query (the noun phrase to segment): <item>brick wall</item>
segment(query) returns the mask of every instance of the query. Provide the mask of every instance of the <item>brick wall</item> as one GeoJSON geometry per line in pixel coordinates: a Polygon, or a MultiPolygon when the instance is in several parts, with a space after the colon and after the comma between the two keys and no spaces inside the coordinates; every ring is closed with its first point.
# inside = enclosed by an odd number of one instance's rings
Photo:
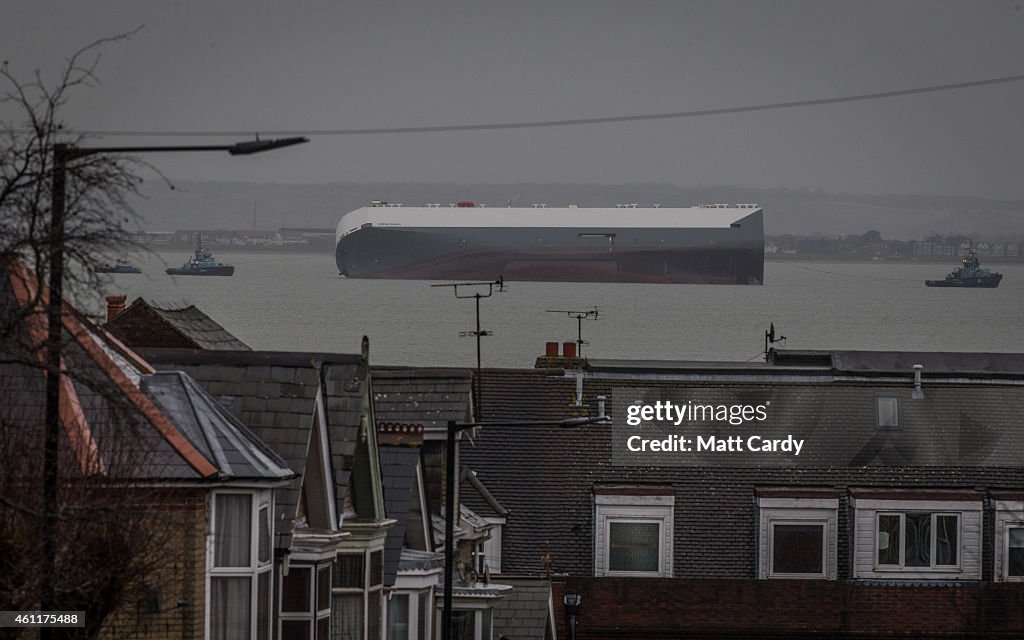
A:
{"type": "Polygon", "coordinates": [[[567,637],[562,596],[568,592],[581,594],[582,602],[576,637],[580,640],[615,638],[785,638],[804,637],[887,638],[1016,638],[1024,636],[1024,585],[1004,583],[974,583],[962,586],[893,586],[839,581],[710,579],[570,578],[553,584],[556,622],[559,626],[559,637],[567,637]]]}
{"type": "Polygon", "coordinates": [[[107,619],[101,637],[109,640],[124,638],[143,640],[203,640],[205,625],[205,548],[207,525],[206,496],[204,491],[181,491],[162,499],[149,513],[155,527],[161,527],[151,575],[131,593],[125,595],[121,608],[107,619]],[[159,612],[153,612],[153,603],[158,606],[159,612]]]}

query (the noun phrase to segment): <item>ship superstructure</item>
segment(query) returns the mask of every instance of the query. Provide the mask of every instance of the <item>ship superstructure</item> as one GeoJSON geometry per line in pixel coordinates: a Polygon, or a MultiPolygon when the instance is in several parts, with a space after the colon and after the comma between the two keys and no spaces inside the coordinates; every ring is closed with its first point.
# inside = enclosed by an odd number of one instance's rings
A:
{"type": "Polygon", "coordinates": [[[764,246],[762,211],[757,204],[713,204],[685,208],[641,207],[634,204],[603,208],[553,207],[481,207],[469,201],[447,206],[404,207],[377,202],[344,215],[337,227],[336,261],[340,273],[348,277],[447,280],[502,278],[507,281],[561,281],[744,284],[763,284],[764,246]]]}

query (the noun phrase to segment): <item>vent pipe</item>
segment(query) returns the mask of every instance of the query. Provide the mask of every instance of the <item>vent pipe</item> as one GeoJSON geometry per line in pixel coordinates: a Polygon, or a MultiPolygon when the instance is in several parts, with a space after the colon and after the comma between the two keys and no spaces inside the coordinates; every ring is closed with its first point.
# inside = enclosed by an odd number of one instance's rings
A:
{"type": "Polygon", "coordinates": [[[583,373],[581,369],[576,372],[576,389],[575,406],[582,406],[583,392],[583,373]]]}
{"type": "Polygon", "coordinates": [[[606,406],[605,402],[607,397],[600,395],[596,397],[598,405],[598,418],[606,418],[606,406]]]}
{"type": "Polygon", "coordinates": [[[919,364],[913,365],[914,373],[914,387],[912,393],[912,399],[924,399],[924,393],[922,387],[922,375],[923,365],[919,364]]]}

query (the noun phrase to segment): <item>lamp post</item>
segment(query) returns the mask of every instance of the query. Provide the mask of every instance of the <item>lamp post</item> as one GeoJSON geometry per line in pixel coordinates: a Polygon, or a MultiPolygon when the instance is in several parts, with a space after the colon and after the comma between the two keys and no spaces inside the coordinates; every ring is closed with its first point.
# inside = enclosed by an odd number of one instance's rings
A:
{"type": "MultiPolygon", "coordinates": [[[[70,162],[87,156],[110,153],[219,152],[227,152],[231,155],[247,155],[308,142],[304,136],[278,139],[246,141],[228,145],[79,147],[71,144],[59,143],[53,145],[51,196],[51,221],[48,240],[50,261],[50,269],[48,282],[49,300],[47,311],[45,418],[43,474],[43,507],[42,546],[43,550],[42,585],[40,597],[41,611],[54,610],[55,574],[55,521],[58,501],[60,410],[60,388],[62,348],[63,289],[67,167],[70,162]]],[[[44,639],[51,637],[51,631],[45,627],[41,632],[44,639]]]]}
{"type": "Polygon", "coordinates": [[[504,421],[460,423],[453,420],[447,422],[446,454],[445,503],[444,588],[442,618],[442,640],[452,640],[452,597],[454,556],[455,482],[456,435],[460,432],[477,427],[500,427],[545,426],[574,427],[609,422],[611,417],[604,414],[604,398],[599,396],[599,415],[590,417],[579,417],[556,421],[504,421]]]}
{"type": "Polygon", "coordinates": [[[575,640],[576,634],[575,634],[578,615],[580,609],[582,598],[579,594],[571,593],[566,593],[563,598],[563,602],[566,619],[566,624],[569,640],[575,640]]]}

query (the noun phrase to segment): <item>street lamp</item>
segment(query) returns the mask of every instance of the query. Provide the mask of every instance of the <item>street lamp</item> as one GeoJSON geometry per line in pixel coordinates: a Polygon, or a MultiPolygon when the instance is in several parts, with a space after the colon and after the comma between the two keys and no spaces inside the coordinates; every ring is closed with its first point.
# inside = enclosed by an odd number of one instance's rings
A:
{"type": "MultiPolygon", "coordinates": [[[[55,548],[54,520],[57,508],[59,435],[61,422],[59,417],[62,337],[64,249],[64,225],[66,205],[66,177],[68,163],[87,156],[109,153],[227,152],[231,155],[247,155],[308,142],[304,136],[278,139],[245,141],[227,145],[152,146],[79,147],[71,144],[59,143],[53,145],[53,172],[51,188],[51,221],[49,237],[49,303],[47,311],[48,330],[46,343],[47,361],[43,474],[43,514],[42,543],[44,558],[42,570],[41,609],[48,612],[54,610],[55,548]]],[[[49,630],[43,629],[44,637],[49,637],[49,630]]]]}
{"type": "Polygon", "coordinates": [[[452,640],[452,598],[454,553],[455,491],[455,474],[456,436],[460,432],[477,427],[500,427],[545,426],[573,427],[591,424],[601,424],[610,422],[610,416],[604,414],[604,396],[598,396],[599,415],[588,417],[578,417],[557,421],[506,421],[461,423],[451,420],[447,422],[445,499],[444,589],[442,619],[442,640],[452,640]]]}
{"type": "Polygon", "coordinates": [[[566,624],[569,640],[575,640],[576,634],[575,635],[578,614],[580,609],[582,598],[579,594],[571,593],[566,593],[563,598],[563,602],[566,619],[566,624]]]}

